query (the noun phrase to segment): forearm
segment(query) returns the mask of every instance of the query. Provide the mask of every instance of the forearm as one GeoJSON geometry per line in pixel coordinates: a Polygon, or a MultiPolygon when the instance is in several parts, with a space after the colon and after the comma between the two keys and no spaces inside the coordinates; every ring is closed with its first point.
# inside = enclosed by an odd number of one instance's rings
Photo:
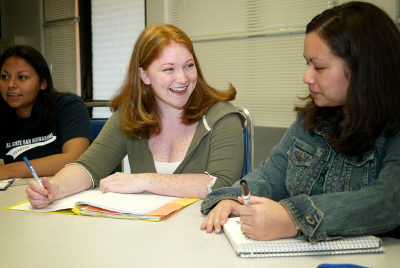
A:
{"type": "MultiPolygon", "coordinates": [[[[73,162],[89,147],[90,143],[89,139],[80,137],[81,138],[75,138],[68,141],[63,145],[62,149],[62,153],[58,154],[51,155],[44,157],[36,159],[29,159],[37,175],[42,177],[45,176],[53,176],[59,171],[66,165],[73,162]]],[[[0,179],[17,178],[24,178],[33,176],[30,170],[27,166],[25,162],[21,161],[20,162],[10,163],[0,167],[0,179]]]]}
{"type": "Polygon", "coordinates": [[[236,184],[235,184],[231,187],[226,187],[215,190],[214,190],[206,196],[201,205],[201,212],[203,215],[207,215],[220,201],[228,199],[236,201],[238,201],[238,196],[241,196],[241,189],[238,183],[236,184]]]}
{"type": "MultiPolygon", "coordinates": [[[[37,159],[29,160],[38,176],[52,176],[62,169],[65,165],[74,161],[74,158],[67,154],[58,154],[49,156],[37,159]]],[[[28,167],[25,162],[21,161],[0,166],[0,179],[18,178],[22,178],[33,177],[32,173],[28,167]]]]}
{"type": "Polygon", "coordinates": [[[92,187],[92,180],[90,176],[83,168],[78,165],[69,165],[61,170],[52,178],[51,182],[56,184],[58,191],[54,199],[60,199],[67,196],[86,190],[92,187]]]}
{"type": "MultiPolygon", "coordinates": [[[[286,191],[284,187],[277,187],[278,182],[274,183],[274,181],[269,178],[266,171],[271,170],[270,166],[266,160],[261,165],[259,169],[254,170],[243,178],[247,181],[250,193],[253,196],[265,197],[273,200],[278,201],[286,195],[286,191]],[[274,185],[277,190],[274,189],[274,185]]],[[[226,187],[215,190],[212,191],[202,203],[201,208],[201,212],[206,216],[221,200],[229,199],[237,201],[237,197],[241,195],[240,181],[236,181],[231,187],[226,187]]]]}
{"type": "Polygon", "coordinates": [[[13,163],[0,166],[0,180],[3,180],[12,178],[16,178],[33,177],[32,173],[30,171],[25,162],[15,162],[17,163],[13,163]]]}
{"type": "MultiPolygon", "coordinates": [[[[278,201],[286,196],[287,193],[283,179],[274,180],[268,175],[268,171],[271,171],[275,178],[283,176],[279,172],[275,172],[275,168],[272,164],[271,160],[267,159],[269,160],[262,162],[259,168],[254,170],[243,178],[247,181],[250,193],[253,196],[265,197],[273,200],[278,201]]],[[[221,200],[229,199],[237,201],[237,197],[241,195],[240,181],[236,181],[231,187],[226,187],[215,190],[208,194],[206,199],[202,203],[201,208],[201,212],[206,216],[221,200]]]]}
{"type": "Polygon", "coordinates": [[[207,187],[213,179],[205,174],[173,174],[171,175],[167,174],[147,173],[143,173],[145,174],[140,174],[141,180],[144,186],[144,191],[148,191],[154,193],[164,195],[175,196],[189,198],[204,198],[208,193],[207,187]]]}

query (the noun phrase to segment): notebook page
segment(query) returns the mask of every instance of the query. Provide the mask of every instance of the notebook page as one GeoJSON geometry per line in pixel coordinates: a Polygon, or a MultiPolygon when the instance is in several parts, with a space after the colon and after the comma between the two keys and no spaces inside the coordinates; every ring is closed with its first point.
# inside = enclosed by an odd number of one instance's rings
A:
{"type": "Polygon", "coordinates": [[[84,199],[80,200],[77,204],[85,204],[94,206],[102,208],[108,210],[124,213],[138,214],[141,215],[147,213],[156,209],[164,205],[181,198],[167,196],[157,195],[150,193],[131,194],[109,193],[105,193],[89,199],[84,199]]]}
{"type": "Polygon", "coordinates": [[[72,209],[77,204],[86,204],[96,206],[104,209],[111,210],[123,213],[141,214],[145,214],[173,201],[180,199],[176,197],[163,196],[150,193],[130,194],[108,193],[103,194],[101,191],[95,190],[87,190],[58,200],[46,207],[41,209],[36,209],[28,202],[13,207],[10,209],[17,210],[45,212],[49,212],[66,209],[72,209]]]}
{"type": "MultiPolygon", "coordinates": [[[[253,240],[249,238],[241,231],[240,226],[241,222],[240,221],[240,217],[234,217],[232,218],[228,218],[226,223],[224,226],[224,231],[225,233],[228,237],[232,245],[237,251],[241,244],[242,245],[250,243],[256,243],[260,241],[253,240]]],[[[306,239],[302,236],[298,236],[298,237],[279,239],[279,241],[284,242],[306,242],[306,239]]]]}
{"type": "Polygon", "coordinates": [[[19,205],[11,208],[9,209],[17,210],[32,211],[45,212],[49,212],[61,210],[66,209],[72,209],[75,205],[75,203],[81,200],[88,199],[89,199],[103,193],[100,192],[102,191],[82,191],[84,192],[77,193],[73,195],[57,200],[53,203],[44,208],[40,209],[35,208],[28,202],[19,205]]]}

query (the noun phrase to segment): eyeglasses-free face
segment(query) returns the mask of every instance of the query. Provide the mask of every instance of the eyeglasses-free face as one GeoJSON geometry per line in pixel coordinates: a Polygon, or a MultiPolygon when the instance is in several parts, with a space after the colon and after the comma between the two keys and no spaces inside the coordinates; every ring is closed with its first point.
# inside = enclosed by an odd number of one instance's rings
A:
{"type": "Polygon", "coordinates": [[[16,110],[17,115],[21,118],[25,118],[30,117],[32,109],[40,90],[44,90],[47,86],[47,80],[40,81],[39,76],[33,67],[24,59],[12,56],[5,60],[1,68],[0,85],[1,96],[8,105],[16,110]]]}

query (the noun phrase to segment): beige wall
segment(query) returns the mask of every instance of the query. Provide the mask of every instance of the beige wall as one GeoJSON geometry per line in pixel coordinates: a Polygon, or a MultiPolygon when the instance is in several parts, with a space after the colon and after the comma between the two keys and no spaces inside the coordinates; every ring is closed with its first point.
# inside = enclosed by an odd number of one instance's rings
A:
{"type": "Polygon", "coordinates": [[[146,0],[146,26],[153,24],[158,24],[171,23],[170,16],[171,12],[170,11],[170,0],[146,0]]]}
{"type": "MultiPolygon", "coordinates": [[[[171,23],[171,19],[170,17],[172,13],[171,10],[171,0],[146,0],[146,25],[157,23],[171,23]]],[[[398,7],[397,0],[364,0],[374,4],[386,11],[394,20],[396,20],[398,7]]],[[[337,4],[341,4],[349,0],[339,0],[337,4]]],[[[7,1],[13,1],[9,0],[7,1]]]]}
{"type": "Polygon", "coordinates": [[[396,21],[396,15],[397,17],[396,11],[397,13],[396,4],[396,0],[365,0],[363,1],[369,2],[381,8],[382,9],[390,15],[392,19],[396,21]]]}

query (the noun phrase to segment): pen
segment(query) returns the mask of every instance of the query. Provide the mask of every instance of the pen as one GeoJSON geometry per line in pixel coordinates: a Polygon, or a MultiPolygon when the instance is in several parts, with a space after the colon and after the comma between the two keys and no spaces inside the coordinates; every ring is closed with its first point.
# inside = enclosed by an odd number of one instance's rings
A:
{"type": "Polygon", "coordinates": [[[250,192],[249,192],[246,180],[243,180],[243,178],[240,182],[242,195],[244,202],[245,205],[251,205],[250,194],[250,192]]]}
{"type": "MultiPolygon", "coordinates": [[[[26,157],[23,157],[24,160],[34,177],[35,179],[38,183],[38,184],[44,188],[39,178],[33,168],[33,167],[29,161],[26,157]]],[[[46,198],[48,198],[48,195],[46,195],[46,198]]]]}
{"type": "Polygon", "coordinates": [[[318,265],[317,268],[366,268],[368,267],[362,266],[361,266],[353,264],[320,264],[322,265],[318,265]]]}

